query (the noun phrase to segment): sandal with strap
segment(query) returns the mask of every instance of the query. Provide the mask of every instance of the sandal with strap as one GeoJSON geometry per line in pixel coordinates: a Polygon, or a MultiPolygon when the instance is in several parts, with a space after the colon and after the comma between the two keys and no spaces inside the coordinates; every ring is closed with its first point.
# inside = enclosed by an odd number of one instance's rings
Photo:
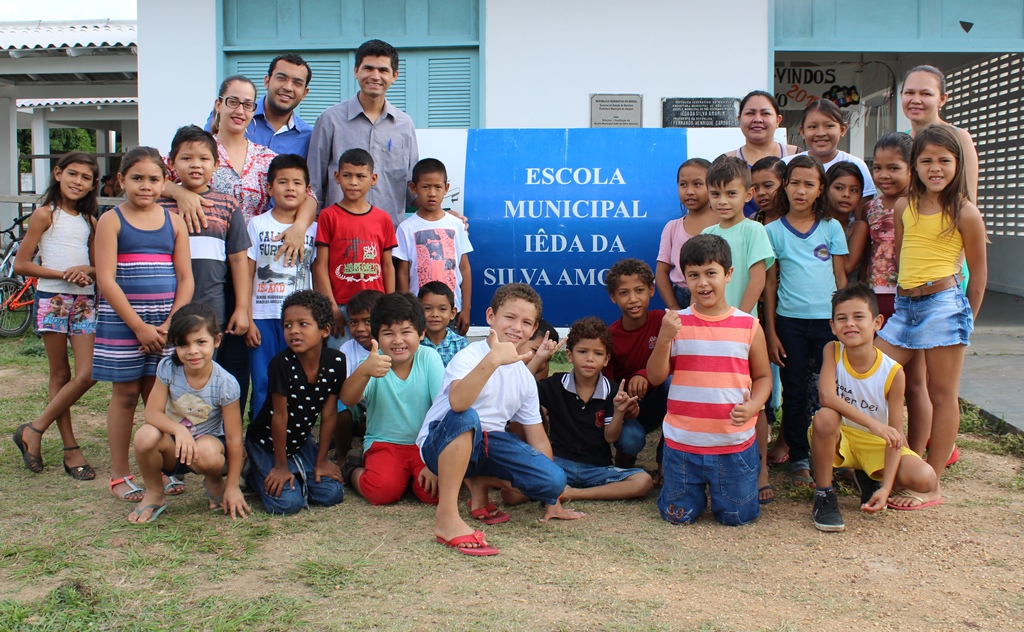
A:
{"type": "MultiPolygon", "coordinates": [[[[89,481],[96,479],[96,471],[88,464],[72,467],[67,466],[66,459],[63,464],[65,472],[72,478],[79,481],[89,481]]],[[[63,448],[64,452],[79,450],[79,445],[63,448]]]]}
{"type": "Polygon", "coordinates": [[[41,455],[32,454],[28,449],[23,439],[25,429],[28,428],[40,435],[44,433],[37,429],[30,423],[26,423],[17,427],[12,436],[12,440],[21,453],[25,467],[34,473],[41,473],[44,468],[44,464],[41,455]]]}
{"type": "Polygon", "coordinates": [[[164,487],[165,494],[171,496],[179,495],[185,493],[186,489],[185,482],[172,475],[167,476],[169,482],[164,487]]]}
{"type": "Polygon", "coordinates": [[[121,499],[128,502],[140,502],[145,490],[132,482],[134,477],[131,475],[127,475],[117,479],[110,479],[108,485],[111,492],[113,492],[114,487],[122,483],[127,484],[130,490],[118,496],[121,499]],[[137,493],[141,496],[138,498],[129,498],[129,496],[137,493]]]}

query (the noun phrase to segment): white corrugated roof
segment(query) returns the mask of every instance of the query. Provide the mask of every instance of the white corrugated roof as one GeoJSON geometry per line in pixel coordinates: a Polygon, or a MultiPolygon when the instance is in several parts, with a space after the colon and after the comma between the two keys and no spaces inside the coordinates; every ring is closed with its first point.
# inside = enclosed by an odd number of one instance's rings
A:
{"type": "Polygon", "coordinates": [[[112,97],[110,98],[61,98],[39,99],[16,99],[16,108],[52,107],[61,106],[115,105],[122,104],[138,104],[138,97],[112,97]]]}
{"type": "Polygon", "coordinates": [[[0,50],[119,46],[134,46],[137,42],[137,20],[98,20],[96,21],[56,21],[0,22],[0,50]]]}

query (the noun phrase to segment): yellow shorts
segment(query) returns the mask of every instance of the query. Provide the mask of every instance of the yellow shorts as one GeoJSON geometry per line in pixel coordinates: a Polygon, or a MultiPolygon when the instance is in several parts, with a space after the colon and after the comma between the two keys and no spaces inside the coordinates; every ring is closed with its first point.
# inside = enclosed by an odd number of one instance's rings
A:
{"type": "MultiPolygon", "coordinates": [[[[833,461],[833,466],[837,468],[842,467],[861,470],[867,473],[872,479],[881,480],[883,476],[886,445],[885,440],[873,434],[842,424],[840,440],[833,461]]],[[[902,456],[920,456],[915,452],[904,445],[901,451],[902,456]]]]}

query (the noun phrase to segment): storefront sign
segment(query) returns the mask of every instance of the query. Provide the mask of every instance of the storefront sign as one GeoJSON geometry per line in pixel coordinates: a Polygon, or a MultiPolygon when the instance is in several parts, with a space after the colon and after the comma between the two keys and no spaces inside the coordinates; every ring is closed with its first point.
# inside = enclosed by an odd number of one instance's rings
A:
{"type": "Polygon", "coordinates": [[[738,127],[739,99],[733,98],[666,98],[662,100],[663,119],[662,126],[668,128],[699,128],[738,127]]]}
{"type": "Polygon", "coordinates": [[[604,281],[609,268],[620,258],[636,257],[654,266],[664,223],[679,216],[679,203],[674,183],[678,166],[687,158],[687,130],[647,128],[632,130],[573,129],[512,130],[492,129],[469,130],[467,142],[465,211],[471,222],[473,294],[473,324],[485,324],[485,311],[496,288],[509,282],[526,282],[536,289],[544,301],[544,318],[556,326],[567,326],[580,317],[595,314],[610,323],[621,315],[608,296],[604,281]]]}

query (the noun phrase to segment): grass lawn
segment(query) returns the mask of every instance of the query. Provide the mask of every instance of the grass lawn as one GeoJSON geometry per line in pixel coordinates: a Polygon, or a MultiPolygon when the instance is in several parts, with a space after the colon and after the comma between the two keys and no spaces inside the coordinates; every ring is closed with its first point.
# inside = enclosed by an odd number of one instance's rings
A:
{"type": "MultiPolygon", "coordinates": [[[[511,522],[486,528],[488,539],[502,550],[495,558],[468,558],[437,545],[432,534],[432,508],[410,500],[377,509],[351,493],[340,507],[308,510],[291,517],[269,517],[250,496],[255,514],[238,522],[207,510],[199,477],[187,477],[188,493],[170,499],[170,507],[153,525],[131,526],[124,520],[132,505],[113,499],[105,488],[109,470],[104,421],[110,385],[98,384],[72,411],[84,453],[99,473],[96,481],[78,484],[61,470],[61,447],[55,428],[43,438],[45,471],[37,476],[25,470],[9,434],[40,411],[46,395],[46,361],[40,342],[32,335],[0,343],[0,630],[264,630],[319,629],[817,630],[835,626],[885,629],[1021,629],[1024,625],[1024,478],[1021,474],[1022,441],[992,433],[969,411],[964,418],[961,461],[943,479],[946,503],[930,510],[863,515],[849,489],[839,500],[848,528],[841,534],[820,534],[810,522],[810,492],[789,487],[787,471],[772,471],[777,498],[754,524],[739,528],[722,527],[705,515],[691,527],[674,527],[659,519],[653,495],[638,502],[572,503],[589,515],[578,522],[541,524],[536,503],[509,508],[511,522]]],[[[641,456],[642,465],[653,470],[653,442],[641,456]]]]}

